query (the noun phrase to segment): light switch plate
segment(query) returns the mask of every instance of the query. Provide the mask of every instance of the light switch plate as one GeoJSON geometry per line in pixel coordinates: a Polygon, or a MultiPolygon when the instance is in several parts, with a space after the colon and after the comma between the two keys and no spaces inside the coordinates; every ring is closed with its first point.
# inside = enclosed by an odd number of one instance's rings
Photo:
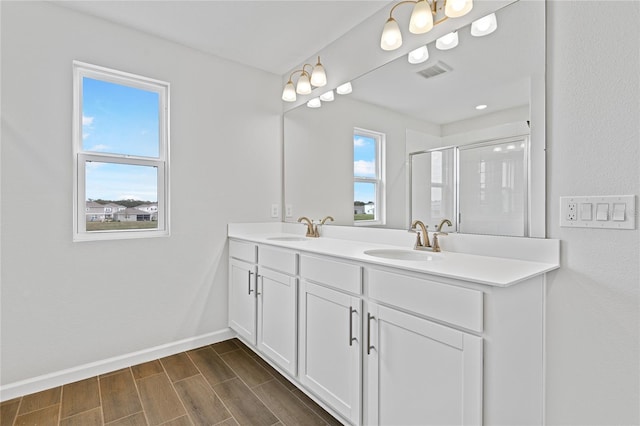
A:
{"type": "Polygon", "coordinates": [[[635,229],[637,212],[636,211],[636,195],[626,195],[622,196],[580,196],[560,197],[560,227],[571,227],[617,229],[635,229]],[[579,206],[579,210],[576,215],[576,206],[579,206]],[[619,213],[621,209],[625,210],[623,214],[619,213]]]}

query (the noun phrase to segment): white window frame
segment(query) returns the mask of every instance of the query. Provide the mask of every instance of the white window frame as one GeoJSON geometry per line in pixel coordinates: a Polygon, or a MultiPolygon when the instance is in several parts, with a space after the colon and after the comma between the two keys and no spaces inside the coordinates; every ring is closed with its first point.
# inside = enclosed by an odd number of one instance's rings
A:
{"type": "Polygon", "coordinates": [[[169,205],[169,100],[170,84],[166,82],[73,60],[73,129],[72,133],[73,145],[73,241],[85,241],[164,237],[170,236],[169,205]],[[149,157],[88,151],[83,150],[82,85],[84,77],[127,86],[158,93],[159,97],[159,157],[149,157]],[[157,168],[158,218],[156,229],[138,229],[124,230],[86,231],[86,166],[87,162],[98,162],[153,167],[157,168]]]}
{"type": "Polygon", "coordinates": [[[359,128],[354,128],[352,142],[357,135],[372,138],[376,141],[376,160],[375,164],[376,178],[356,177],[354,174],[354,183],[371,183],[375,185],[376,190],[375,199],[376,197],[375,215],[373,220],[353,220],[354,226],[362,226],[385,225],[386,221],[386,198],[385,175],[385,157],[386,135],[380,132],[359,128]]]}

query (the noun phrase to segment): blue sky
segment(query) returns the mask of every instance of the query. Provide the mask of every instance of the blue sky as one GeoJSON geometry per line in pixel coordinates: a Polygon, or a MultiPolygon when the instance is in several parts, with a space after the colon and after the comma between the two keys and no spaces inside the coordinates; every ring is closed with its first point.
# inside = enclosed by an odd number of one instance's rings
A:
{"type": "MultiPolygon", "coordinates": [[[[108,153],[157,158],[159,154],[159,94],[127,86],[83,77],[82,118],[83,124],[82,147],[84,151],[108,153]]],[[[101,162],[93,162],[86,165],[86,199],[134,199],[157,201],[157,171],[154,167],[125,165],[101,162]]]]}
{"type": "MultiPolygon", "coordinates": [[[[375,165],[376,143],[374,138],[361,135],[354,135],[354,176],[361,177],[375,177],[375,165]]],[[[359,182],[354,184],[354,201],[360,201],[367,202],[371,201],[375,202],[375,188],[373,184],[359,182]]]]}

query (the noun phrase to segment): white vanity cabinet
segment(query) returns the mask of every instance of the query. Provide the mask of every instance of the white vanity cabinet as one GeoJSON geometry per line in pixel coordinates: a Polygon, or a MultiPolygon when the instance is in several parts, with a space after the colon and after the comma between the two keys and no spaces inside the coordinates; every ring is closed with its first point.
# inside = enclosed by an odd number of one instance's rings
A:
{"type": "Polygon", "coordinates": [[[361,349],[362,345],[361,332],[362,304],[361,296],[362,266],[313,256],[301,255],[300,262],[301,288],[300,292],[299,343],[300,350],[299,379],[304,386],[323,400],[337,412],[352,423],[357,425],[361,423],[361,349]]]}
{"type": "MultiPolygon", "coordinates": [[[[372,301],[367,304],[366,323],[366,372],[365,380],[367,400],[366,425],[482,425],[482,407],[483,339],[475,335],[393,308],[372,301]]],[[[386,302],[396,303],[405,309],[410,306],[417,306],[420,314],[431,313],[437,320],[452,319],[460,320],[458,311],[473,310],[482,312],[482,292],[446,286],[429,281],[376,270],[368,270],[368,287],[370,296],[380,296],[386,302]],[[385,299],[388,291],[390,300],[385,299]]]]}
{"type": "Polygon", "coordinates": [[[305,243],[296,248],[258,241],[230,239],[229,326],[259,354],[288,375],[297,386],[339,418],[346,425],[539,425],[544,423],[544,345],[545,271],[553,269],[554,265],[505,259],[445,253],[452,267],[438,274],[397,263],[373,261],[354,254],[352,241],[305,243]],[[509,280],[498,279],[507,273],[509,280]]]}
{"type": "Polygon", "coordinates": [[[229,326],[248,343],[255,345],[257,336],[256,310],[257,306],[256,294],[257,252],[257,245],[253,243],[230,240],[229,245],[229,301],[228,305],[229,313],[229,326]]]}
{"type": "Polygon", "coordinates": [[[229,240],[229,326],[247,343],[254,347],[283,370],[295,377],[297,368],[297,277],[297,254],[292,251],[241,241],[229,240]]]}
{"type": "Polygon", "coordinates": [[[268,246],[260,246],[258,253],[258,270],[256,291],[257,301],[257,348],[271,360],[289,374],[295,377],[297,370],[297,277],[297,255],[294,251],[280,249],[268,246]]]}

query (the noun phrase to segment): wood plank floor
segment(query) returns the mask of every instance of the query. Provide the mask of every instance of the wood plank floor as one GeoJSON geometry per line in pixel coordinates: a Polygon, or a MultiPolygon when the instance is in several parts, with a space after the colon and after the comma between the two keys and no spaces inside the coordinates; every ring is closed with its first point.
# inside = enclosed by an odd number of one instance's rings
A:
{"type": "Polygon", "coordinates": [[[155,425],[177,426],[188,425],[296,425],[340,425],[340,423],[237,339],[233,339],[175,355],[4,402],[0,404],[0,426],[92,426],[97,425],[120,426],[155,425]]]}

